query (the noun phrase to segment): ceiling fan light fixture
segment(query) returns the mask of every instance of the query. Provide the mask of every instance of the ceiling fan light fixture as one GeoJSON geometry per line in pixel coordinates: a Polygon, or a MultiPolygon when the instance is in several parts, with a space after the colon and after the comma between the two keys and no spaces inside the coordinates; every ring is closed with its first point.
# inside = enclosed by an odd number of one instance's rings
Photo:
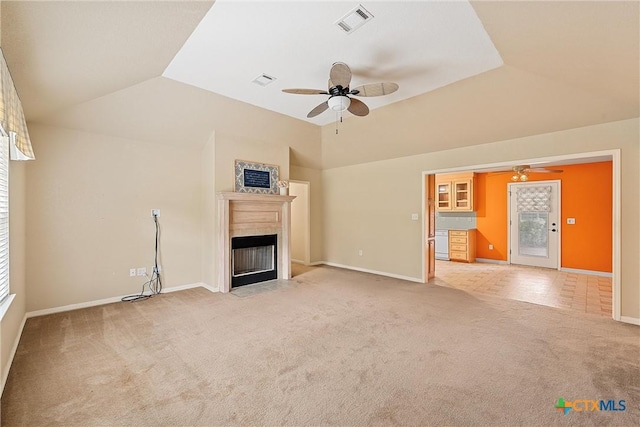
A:
{"type": "Polygon", "coordinates": [[[350,97],[339,95],[341,96],[334,96],[330,98],[327,102],[330,109],[337,112],[341,112],[347,110],[351,103],[350,97]]]}

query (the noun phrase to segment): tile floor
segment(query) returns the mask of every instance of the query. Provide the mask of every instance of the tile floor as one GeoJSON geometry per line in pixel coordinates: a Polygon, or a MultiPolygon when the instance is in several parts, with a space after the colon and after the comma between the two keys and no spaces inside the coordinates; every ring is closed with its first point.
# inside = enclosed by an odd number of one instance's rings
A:
{"type": "Polygon", "coordinates": [[[432,282],[438,285],[447,286],[467,291],[491,295],[548,306],[568,309],[610,317],[612,313],[612,287],[611,278],[589,275],[564,272],[550,269],[511,265],[502,265],[483,263],[474,263],[470,264],[446,261],[436,261],[436,279],[432,282]]]}

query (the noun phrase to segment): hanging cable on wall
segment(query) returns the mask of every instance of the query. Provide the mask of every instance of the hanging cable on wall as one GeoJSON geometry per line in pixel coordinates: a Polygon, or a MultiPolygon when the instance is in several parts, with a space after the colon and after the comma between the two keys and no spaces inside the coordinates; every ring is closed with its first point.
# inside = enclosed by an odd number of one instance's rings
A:
{"type": "Polygon", "coordinates": [[[154,212],[153,217],[155,225],[155,235],[154,258],[154,265],[152,274],[148,281],[142,285],[142,289],[140,293],[123,297],[121,300],[131,302],[147,299],[162,292],[162,283],[158,261],[159,239],[159,230],[158,215],[154,212]]]}

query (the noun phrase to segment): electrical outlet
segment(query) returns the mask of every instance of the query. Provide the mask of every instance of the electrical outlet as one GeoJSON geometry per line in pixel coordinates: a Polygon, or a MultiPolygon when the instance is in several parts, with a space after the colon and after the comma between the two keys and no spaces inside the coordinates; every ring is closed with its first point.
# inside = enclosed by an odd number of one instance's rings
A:
{"type": "Polygon", "coordinates": [[[131,277],[135,277],[136,275],[136,269],[134,268],[130,268],[129,272],[129,276],[131,277]]]}
{"type": "Polygon", "coordinates": [[[419,220],[419,215],[418,213],[414,213],[411,215],[411,219],[415,221],[419,220]]]}
{"type": "Polygon", "coordinates": [[[145,276],[146,274],[146,268],[142,267],[144,268],[137,268],[137,276],[145,276]]]}
{"type": "Polygon", "coordinates": [[[487,245],[489,246],[489,250],[493,250],[494,248],[492,244],[487,245]]]}
{"type": "Polygon", "coordinates": [[[160,217],[160,209],[151,209],[151,217],[160,217]]]}
{"type": "Polygon", "coordinates": [[[153,267],[153,270],[159,274],[161,273],[162,269],[160,265],[158,265],[156,270],[156,267],[153,267]]]}
{"type": "Polygon", "coordinates": [[[574,218],[567,218],[567,224],[574,225],[576,224],[576,219],[574,218]]]}
{"type": "Polygon", "coordinates": [[[360,256],[363,256],[363,251],[361,248],[358,252],[359,257],[360,256]]]}

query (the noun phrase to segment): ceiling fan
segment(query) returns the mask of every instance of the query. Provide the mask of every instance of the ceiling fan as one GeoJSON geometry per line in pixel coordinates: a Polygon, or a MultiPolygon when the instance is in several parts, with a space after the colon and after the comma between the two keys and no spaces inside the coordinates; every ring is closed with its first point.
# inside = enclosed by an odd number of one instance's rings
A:
{"type": "Polygon", "coordinates": [[[369,114],[369,108],[361,101],[355,98],[348,96],[371,97],[391,94],[399,89],[398,84],[389,82],[365,84],[352,89],[349,86],[351,82],[352,73],[347,64],[340,62],[336,62],[331,67],[328,85],[328,90],[306,89],[283,89],[283,92],[295,94],[312,95],[329,95],[328,100],[318,105],[307,114],[308,119],[314,117],[329,109],[334,111],[340,113],[346,110],[357,116],[365,116],[369,114]]]}
{"type": "Polygon", "coordinates": [[[509,173],[513,173],[511,177],[512,181],[528,181],[528,177],[529,173],[561,173],[564,171],[559,169],[534,168],[529,165],[515,165],[509,173]]]}

